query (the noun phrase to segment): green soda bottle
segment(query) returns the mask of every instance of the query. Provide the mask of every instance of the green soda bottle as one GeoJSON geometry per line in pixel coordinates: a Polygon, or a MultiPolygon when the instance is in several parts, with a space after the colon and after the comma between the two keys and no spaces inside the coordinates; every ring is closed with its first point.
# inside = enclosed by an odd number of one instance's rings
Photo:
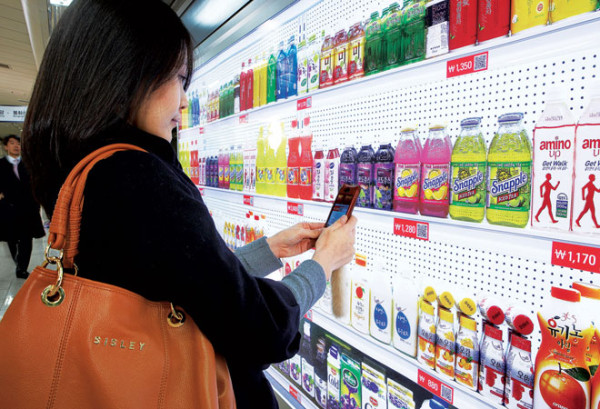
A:
{"type": "Polygon", "coordinates": [[[268,61],[267,72],[267,103],[274,102],[276,101],[276,91],[277,85],[276,81],[277,73],[277,59],[274,52],[273,47],[270,52],[270,57],[268,61]]]}
{"type": "Polygon", "coordinates": [[[489,223],[513,227],[526,227],[529,217],[531,190],[531,177],[532,155],[531,144],[528,136],[522,125],[523,113],[511,113],[502,115],[498,118],[499,128],[490,145],[488,156],[488,184],[487,219],[489,223]]]}
{"type": "Polygon", "coordinates": [[[402,49],[403,63],[406,64],[423,60],[425,57],[425,29],[426,1],[413,0],[409,2],[405,2],[405,5],[402,16],[402,49]]]}
{"type": "Polygon", "coordinates": [[[394,2],[389,7],[387,16],[382,25],[384,35],[385,51],[385,61],[384,59],[383,69],[390,69],[400,66],[402,62],[401,53],[401,26],[402,12],[399,8],[398,4],[394,2]]]}
{"type": "Polygon", "coordinates": [[[386,53],[387,49],[386,38],[386,29],[385,24],[389,14],[389,7],[387,7],[382,10],[382,13],[380,19],[381,37],[382,35],[381,45],[380,68],[382,71],[385,69],[387,60],[386,53]]]}
{"type": "Polygon", "coordinates": [[[481,222],[484,218],[486,194],[486,173],[487,169],[486,154],[486,146],[480,128],[481,118],[469,118],[461,121],[461,131],[454,146],[451,158],[451,190],[449,212],[452,219],[474,222],[481,222]]]}
{"type": "Polygon", "coordinates": [[[368,75],[375,74],[381,70],[382,35],[378,12],[371,13],[371,19],[366,27],[365,65],[365,74],[368,75]]]}

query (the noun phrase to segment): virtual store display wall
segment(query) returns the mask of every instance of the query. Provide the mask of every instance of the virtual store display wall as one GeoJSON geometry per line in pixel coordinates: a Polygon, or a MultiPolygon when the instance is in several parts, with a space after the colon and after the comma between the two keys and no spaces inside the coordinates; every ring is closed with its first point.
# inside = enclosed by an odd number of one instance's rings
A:
{"type": "MultiPolygon", "coordinates": [[[[397,142],[411,128],[425,151],[431,130],[441,130],[443,144],[457,146],[457,136],[483,139],[484,150],[476,157],[458,158],[449,153],[428,170],[429,185],[418,182],[422,201],[474,199],[471,208],[486,216],[480,224],[446,216],[449,202],[437,217],[382,209],[390,197],[376,195],[391,178],[379,177],[367,182],[366,194],[374,193],[375,208],[357,208],[357,258],[345,271],[346,317],[333,318],[329,291],[308,317],[337,340],[362,351],[356,368],[346,368],[356,392],[339,390],[338,397],[349,407],[368,407],[370,399],[356,399],[373,385],[373,372],[360,366],[371,359],[379,363],[387,398],[372,407],[533,407],[595,408],[600,378],[594,375],[598,357],[582,346],[592,344],[593,330],[583,323],[597,319],[590,311],[597,311],[600,264],[599,239],[594,225],[596,174],[600,176],[596,156],[600,150],[593,112],[581,117],[591,100],[592,83],[600,79],[598,66],[600,18],[595,11],[560,20],[561,2],[554,2],[554,18],[547,12],[551,5],[543,1],[522,20],[525,2],[512,1],[512,37],[505,36],[511,23],[505,23],[498,37],[473,45],[469,39],[463,47],[404,65],[392,64],[371,75],[277,100],[261,105],[260,73],[266,68],[261,58],[284,41],[284,57],[295,54],[288,40],[295,34],[297,45],[324,31],[331,36],[365,21],[365,50],[373,49],[373,23],[379,17],[390,29],[380,39],[392,39],[393,24],[381,17],[400,13],[400,44],[406,9],[422,7],[423,15],[445,2],[409,3],[400,8],[375,1],[357,1],[350,8],[332,1],[300,1],[207,64],[196,68],[190,92],[190,128],[180,130],[180,161],[200,189],[226,241],[234,247],[302,220],[323,221],[331,205],[293,192],[288,176],[310,185],[336,177],[343,179],[344,148],[392,144],[378,154],[381,165],[408,148],[397,142]],[[514,212],[527,217],[523,228],[500,226],[490,219],[490,186],[467,189],[474,194],[460,197],[450,177],[464,173],[486,179],[493,173],[498,181],[527,179],[526,184],[504,197],[514,212]],[[519,133],[527,135],[510,149],[525,151],[524,159],[509,155],[509,163],[499,166],[490,147],[504,114],[521,113],[519,133]],[[259,63],[251,74],[258,84],[258,103],[249,108],[250,93],[236,114],[234,84],[236,75],[248,75],[247,61],[258,56],[259,63]],[[391,399],[388,378],[420,397],[425,389],[438,398],[401,404],[391,399]],[[218,119],[207,111],[208,99],[201,105],[199,96],[219,90],[227,107],[217,105],[218,119]],[[479,132],[465,133],[468,118],[479,118],[479,132]],[[581,150],[588,139],[589,157],[572,157],[577,145],[581,150]],[[317,162],[328,169],[328,179],[318,179],[317,162]],[[540,12],[554,24],[546,25],[536,17],[540,12]],[[539,121],[543,111],[550,111],[547,122],[539,121]],[[439,186],[432,183],[446,172],[446,178],[439,186]],[[537,216],[547,224],[530,226],[537,216]],[[271,172],[271,184],[259,174],[271,172]],[[283,175],[282,183],[276,184],[278,173],[283,175]],[[577,177],[568,179],[574,166],[577,177]]],[[[273,381],[284,385],[305,407],[324,407],[312,389],[294,383],[293,371],[272,372],[273,381]]],[[[450,25],[423,19],[424,46],[447,41],[436,34],[452,34],[455,1],[446,3],[450,25]]],[[[306,369],[316,388],[318,353],[329,353],[329,343],[321,350],[314,344],[287,365],[306,369]]],[[[395,169],[395,181],[406,174],[396,166],[379,167],[378,177],[395,169]]],[[[287,273],[301,260],[285,260],[287,273]]],[[[295,60],[305,55],[300,47],[295,60]]],[[[360,38],[361,29],[350,30],[360,38]]],[[[412,195],[407,184],[404,197],[412,195]]]]}

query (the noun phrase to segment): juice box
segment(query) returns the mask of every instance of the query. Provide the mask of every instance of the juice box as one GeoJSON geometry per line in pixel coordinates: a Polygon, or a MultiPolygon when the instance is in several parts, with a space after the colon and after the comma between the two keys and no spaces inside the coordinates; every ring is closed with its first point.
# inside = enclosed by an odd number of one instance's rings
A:
{"type": "Polygon", "coordinates": [[[597,0],[550,0],[550,22],[553,23],[566,18],[580,14],[596,10],[598,6],[597,0]]]}
{"type": "Polygon", "coordinates": [[[435,361],[436,354],[435,356],[436,329],[434,313],[434,306],[421,299],[420,316],[418,327],[418,341],[417,360],[431,369],[435,369],[436,359],[435,361]]]}
{"type": "Polygon", "coordinates": [[[340,407],[347,408],[358,408],[362,407],[361,392],[361,365],[355,360],[342,353],[341,356],[341,376],[340,378],[341,382],[340,395],[340,407]]]}
{"type": "Polygon", "coordinates": [[[385,378],[384,374],[364,363],[362,363],[362,399],[365,404],[361,407],[386,408],[387,394],[385,378]],[[367,406],[368,404],[372,406],[367,406]]]}
{"type": "Polygon", "coordinates": [[[388,378],[387,383],[388,400],[387,405],[388,409],[416,409],[413,393],[410,389],[406,388],[393,380],[388,378]]]}
{"type": "Polygon", "coordinates": [[[296,355],[289,359],[289,375],[292,380],[298,385],[301,385],[301,376],[302,378],[301,369],[301,358],[300,354],[296,354],[296,355]]]}
{"type": "Polygon", "coordinates": [[[502,330],[492,325],[484,324],[484,337],[481,344],[480,353],[480,358],[479,391],[482,395],[488,397],[493,403],[502,404],[504,399],[505,377],[505,366],[504,345],[502,335],[502,330]]]}
{"type": "Polygon", "coordinates": [[[452,312],[444,308],[439,308],[439,319],[436,331],[436,370],[446,378],[454,381],[455,375],[454,369],[455,365],[455,336],[453,328],[454,322],[454,318],[452,312]]]}
{"type": "Polygon", "coordinates": [[[340,378],[341,368],[340,370],[341,363],[339,351],[336,345],[331,345],[328,352],[327,363],[327,409],[340,409],[340,378]]]}
{"type": "Polygon", "coordinates": [[[547,24],[549,16],[549,6],[550,0],[513,0],[511,8],[511,31],[513,35],[523,30],[533,27],[547,24]]]}
{"type": "Polygon", "coordinates": [[[452,50],[469,45],[474,45],[477,39],[477,2],[473,0],[450,0],[450,16],[449,39],[449,49],[452,50]]]}
{"type": "Polygon", "coordinates": [[[510,26],[510,22],[511,0],[478,0],[478,21],[477,38],[478,42],[484,41],[498,37],[508,35],[510,26]]]}
{"type": "MultiPolygon", "coordinates": [[[[573,231],[590,233],[599,231],[600,225],[597,220],[596,211],[596,204],[600,205],[597,193],[600,188],[600,180],[596,181],[597,176],[600,177],[600,123],[581,123],[577,125],[575,148],[575,177],[573,193],[573,202],[572,229],[573,231]]],[[[597,113],[600,120],[600,109],[597,113]]]]}

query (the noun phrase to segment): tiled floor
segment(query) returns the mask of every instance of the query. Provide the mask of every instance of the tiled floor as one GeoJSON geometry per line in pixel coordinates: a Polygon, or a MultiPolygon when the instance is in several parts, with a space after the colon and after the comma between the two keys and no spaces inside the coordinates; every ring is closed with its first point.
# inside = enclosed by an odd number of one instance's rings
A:
{"type": "MultiPolygon", "coordinates": [[[[11,256],[6,242],[0,242],[0,320],[3,316],[14,297],[25,281],[26,280],[16,278],[15,271],[15,264],[11,256]]],[[[40,239],[34,239],[33,244],[33,249],[28,271],[31,271],[36,266],[42,262],[44,258],[44,251],[47,238],[45,237],[40,239]]]]}

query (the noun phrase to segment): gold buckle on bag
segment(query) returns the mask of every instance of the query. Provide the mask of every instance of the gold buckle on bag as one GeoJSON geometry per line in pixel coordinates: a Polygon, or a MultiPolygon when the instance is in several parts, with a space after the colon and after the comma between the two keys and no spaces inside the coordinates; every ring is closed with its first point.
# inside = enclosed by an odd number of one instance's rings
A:
{"type": "Polygon", "coordinates": [[[43,291],[41,295],[42,302],[46,305],[52,307],[60,305],[64,299],[65,295],[62,285],[64,270],[62,263],[63,255],[63,250],[60,250],[58,256],[52,256],[50,253],[52,243],[49,243],[45,250],[45,260],[42,265],[43,269],[49,264],[53,264],[57,266],[57,271],[58,275],[56,284],[47,286],[43,291]]]}
{"type": "Polygon", "coordinates": [[[185,318],[185,316],[183,312],[175,309],[173,303],[170,303],[171,308],[171,312],[169,313],[167,318],[167,322],[170,326],[175,328],[180,327],[184,324],[185,318]]]}

